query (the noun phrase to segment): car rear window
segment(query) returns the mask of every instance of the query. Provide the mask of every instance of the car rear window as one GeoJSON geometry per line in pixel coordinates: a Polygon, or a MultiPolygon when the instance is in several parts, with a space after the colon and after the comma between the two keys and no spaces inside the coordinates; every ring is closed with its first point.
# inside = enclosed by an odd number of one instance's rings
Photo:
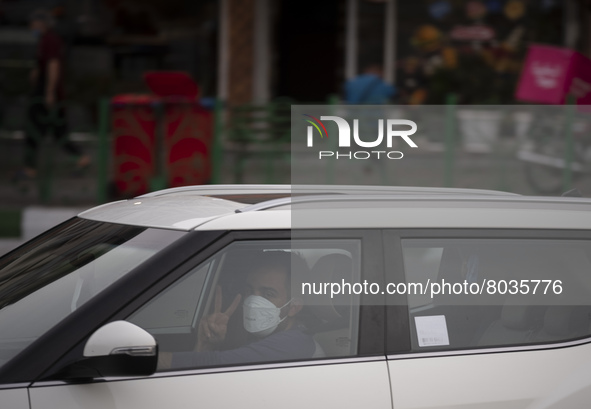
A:
{"type": "Polygon", "coordinates": [[[588,301],[591,295],[591,241],[560,239],[402,239],[413,350],[483,348],[503,346],[552,343],[586,337],[591,334],[591,306],[588,301]]]}

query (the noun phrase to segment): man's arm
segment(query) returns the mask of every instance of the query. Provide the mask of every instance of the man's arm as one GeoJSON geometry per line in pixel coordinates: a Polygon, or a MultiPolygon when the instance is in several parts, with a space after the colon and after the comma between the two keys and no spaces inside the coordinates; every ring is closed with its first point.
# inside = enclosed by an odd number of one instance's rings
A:
{"type": "Polygon", "coordinates": [[[58,58],[53,58],[48,62],[47,69],[47,77],[46,86],[45,101],[47,106],[51,106],[55,103],[56,99],[56,92],[59,79],[60,71],[60,62],[58,58]]]}

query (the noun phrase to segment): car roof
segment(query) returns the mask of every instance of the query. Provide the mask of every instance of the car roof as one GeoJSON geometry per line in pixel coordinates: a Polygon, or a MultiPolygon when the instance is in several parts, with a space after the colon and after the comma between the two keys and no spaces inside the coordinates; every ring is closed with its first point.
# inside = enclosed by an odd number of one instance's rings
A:
{"type": "Polygon", "coordinates": [[[584,212],[591,211],[591,200],[571,197],[532,197],[497,191],[472,189],[408,187],[295,185],[210,185],[168,189],[140,196],[136,198],[107,204],[82,212],[79,216],[86,219],[132,225],[183,230],[215,230],[339,228],[522,228],[591,229],[591,220],[584,212]]]}
{"type": "Polygon", "coordinates": [[[198,194],[202,196],[216,197],[246,203],[255,203],[281,197],[288,197],[296,195],[333,194],[349,195],[354,194],[358,195],[363,194],[447,194],[502,195],[510,195],[514,196],[517,194],[499,191],[476,189],[428,187],[396,186],[374,186],[352,185],[290,185],[280,184],[274,185],[266,184],[260,185],[211,185],[189,186],[166,189],[146,194],[137,198],[144,198],[183,194],[192,195],[198,194]]]}

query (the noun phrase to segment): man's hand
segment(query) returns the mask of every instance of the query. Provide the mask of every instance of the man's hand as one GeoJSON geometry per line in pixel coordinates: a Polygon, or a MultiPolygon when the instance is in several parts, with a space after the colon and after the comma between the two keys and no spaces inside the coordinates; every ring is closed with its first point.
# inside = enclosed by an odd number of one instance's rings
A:
{"type": "Polygon", "coordinates": [[[225,338],[227,330],[227,326],[230,318],[238,307],[241,297],[240,293],[237,295],[230,306],[223,312],[221,311],[222,303],[222,296],[221,287],[217,286],[214,301],[214,312],[211,314],[203,318],[200,323],[196,350],[201,351],[210,349],[212,345],[222,342],[225,338]]]}

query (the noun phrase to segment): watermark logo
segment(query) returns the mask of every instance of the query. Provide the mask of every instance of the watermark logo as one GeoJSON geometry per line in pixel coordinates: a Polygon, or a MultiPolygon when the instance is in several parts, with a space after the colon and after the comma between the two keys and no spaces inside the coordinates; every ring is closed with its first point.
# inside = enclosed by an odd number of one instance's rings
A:
{"type": "MultiPolygon", "coordinates": [[[[326,136],[328,139],[328,134],[324,125],[321,121],[316,118],[312,116],[307,114],[303,114],[303,115],[313,119],[315,122],[306,119],[306,121],[316,128],[318,131],[321,137],[326,136]],[[321,130],[318,125],[319,125],[323,128],[321,130]],[[324,131],[324,135],[322,131],[323,130],[324,131]]],[[[313,139],[313,130],[309,125],[308,128],[308,137],[307,146],[312,146],[313,144],[312,137],[313,139]]]]}
{"type": "Polygon", "coordinates": [[[371,141],[362,140],[359,134],[359,119],[353,119],[353,132],[351,132],[351,128],[348,121],[338,116],[321,116],[319,119],[307,114],[302,115],[311,119],[305,119],[310,124],[307,128],[307,147],[311,148],[314,147],[314,130],[316,130],[322,139],[326,136],[328,140],[328,133],[325,126],[322,121],[332,121],[338,126],[338,146],[341,150],[323,150],[319,151],[319,159],[332,157],[338,159],[342,158],[355,159],[368,159],[372,157],[380,158],[385,157],[389,159],[400,159],[404,156],[402,152],[398,151],[372,150],[342,151],[343,148],[351,148],[352,143],[359,147],[369,149],[374,148],[378,148],[383,145],[385,139],[386,147],[390,149],[393,147],[393,142],[394,138],[401,138],[412,148],[418,147],[410,137],[417,131],[417,126],[414,121],[402,119],[379,119],[377,128],[378,132],[377,138],[371,141]]]}

